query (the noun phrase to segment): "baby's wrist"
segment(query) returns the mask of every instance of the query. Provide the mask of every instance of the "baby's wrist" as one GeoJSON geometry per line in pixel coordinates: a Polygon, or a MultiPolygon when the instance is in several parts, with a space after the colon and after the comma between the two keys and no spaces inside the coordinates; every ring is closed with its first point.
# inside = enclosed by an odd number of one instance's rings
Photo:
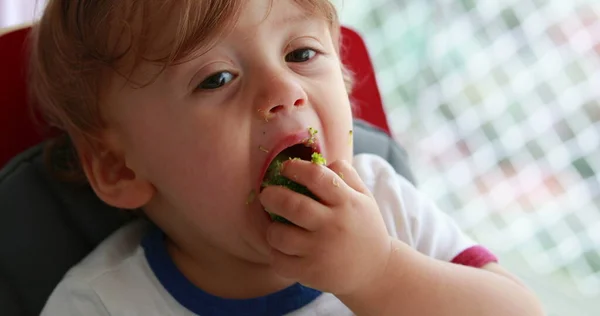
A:
{"type": "Polygon", "coordinates": [[[390,237],[390,251],[385,261],[372,269],[382,270],[370,280],[365,282],[363,286],[350,293],[340,295],[336,295],[340,300],[346,304],[366,306],[372,307],[379,306],[383,308],[391,295],[398,292],[399,287],[410,287],[405,276],[411,273],[415,269],[419,269],[418,262],[419,253],[402,242],[394,238],[390,237]]]}
{"type": "Polygon", "coordinates": [[[391,237],[389,240],[389,248],[387,248],[387,253],[381,256],[382,260],[374,261],[371,266],[366,268],[367,271],[372,271],[366,279],[358,283],[359,286],[345,293],[339,293],[335,295],[339,297],[341,296],[349,298],[359,298],[363,296],[369,296],[369,293],[381,288],[381,286],[385,284],[385,279],[393,259],[393,252],[397,250],[391,237]]]}

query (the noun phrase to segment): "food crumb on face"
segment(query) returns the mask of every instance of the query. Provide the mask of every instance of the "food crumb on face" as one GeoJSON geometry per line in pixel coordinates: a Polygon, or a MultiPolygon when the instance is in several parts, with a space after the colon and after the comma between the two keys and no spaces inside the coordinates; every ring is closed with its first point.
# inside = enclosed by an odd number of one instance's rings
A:
{"type": "Polygon", "coordinates": [[[246,205],[248,205],[254,202],[255,198],[256,198],[256,194],[255,190],[252,190],[249,194],[249,195],[246,201],[246,205]]]}
{"type": "Polygon", "coordinates": [[[340,186],[336,178],[333,178],[333,184],[335,187],[339,187],[340,186]]]}
{"type": "Polygon", "coordinates": [[[314,144],[316,140],[316,135],[318,132],[317,130],[311,127],[308,127],[309,132],[310,136],[309,139],[305,142],[308,144],[314,144]]]}
{"type": "Polygon", "coordinates": [[[318,165],[324,165],[327,163],[325,158],[319,153],[318,152],[314,152],[311,156],[311,162],[318,165]]]}
{"type": "Polygon", "coordinates": [[[343,180],[344,178],[344,176],[342,172],[339,172],[338,174],[341,179],[343,180]]]}
{"type": "Polygon", "coordinates": [[[353,130],[350,130],[349,133],[349,144],[352,144],[353,140],[353,130]]]}
{"type": "Polygon", "coordinates": [[[260,150],[266,153],[270,153],[268,152],[270,151],[261,145],[259,147],[260,150]]]}
{"type": "Polygon", "coordinates": [[[265,121],[265,122],[269,122],[269,119],[273,117],[273,114],[264,110],[259,109],[258,111],[262,117],[265,121]]]}

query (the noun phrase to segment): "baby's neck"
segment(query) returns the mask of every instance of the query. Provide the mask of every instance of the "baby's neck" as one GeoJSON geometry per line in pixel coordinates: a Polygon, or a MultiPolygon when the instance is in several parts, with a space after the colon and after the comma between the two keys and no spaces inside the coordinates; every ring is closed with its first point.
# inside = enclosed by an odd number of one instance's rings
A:
{"type": "Polygon", "coordinates": [[[291,286],[295,282],[284,279],[275,274],[272,268],[265,264],[259,264],[241,260],[233,257],[225,255],[195,256],[178,247],[177,247],[170,239],[167,243],[168,252],[175,264],[185,277],[192,283],[209,294],[223,298],[232,299],[245,299],[254,298],[270,294],[291,286]]]}

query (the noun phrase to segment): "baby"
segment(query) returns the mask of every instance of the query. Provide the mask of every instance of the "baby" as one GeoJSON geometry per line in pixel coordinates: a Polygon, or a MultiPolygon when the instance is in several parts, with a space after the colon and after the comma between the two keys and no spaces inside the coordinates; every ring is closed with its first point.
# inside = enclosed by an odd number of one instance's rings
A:
{"type": "Polygon", "coordinates": [[[350,79],[339,58],[340,28],[335,9],[327,0],[103,0],[50,0],[41,21],[33,30],[31,89],[47,121],[69,134],[85,178],[98,197],[113,207],[131,210],[141,209],[152,225],[143,220],[121,228],[66,274],[47,302],[42,315],[512,315],[539,315],[543,313],[535,297],[521,282],[498,265],[494,256],[462,233],[452,221],[381,158],[364,154],[353,157],[353,149],[348,140],[353,118],[348,95],[350,79]],[[267,171],[274,161],[281,163],[281,155],[294,159],[284,159],[279,173],[315,194],[312,198],[278,185],[269,185],[267,171]],[[328,164],[310,162],[315,153],[328,164]],[[274,222],[269,213],[286,220],[274,222]]]}

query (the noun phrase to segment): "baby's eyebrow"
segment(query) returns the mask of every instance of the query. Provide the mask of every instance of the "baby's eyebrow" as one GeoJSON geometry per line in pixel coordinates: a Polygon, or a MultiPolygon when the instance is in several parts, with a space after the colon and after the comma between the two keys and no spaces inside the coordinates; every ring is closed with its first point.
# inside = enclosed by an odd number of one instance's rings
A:
{"type": "Polygon", "coordinates": [[[189,66],[194,64],[194,60],[199,57],[204,55],[210,51],[210,45],[206,44],[202,44],[197,47],[195,52],[178,62],[168,65],[164,70],[163,74],[167,80],[175,80],[179,78],[184,78],[189,77],[193,79],[192,74],[197,70],[195,66],[189,66]],[[203,52],[199,54],[198,51],[203,52]]]}
{"type": "Polygon", "coordinates": [[[286,25],[291,24],[310,21],[315,19],[315,17],[307,14],[295,14],[293,15],[288,15],[273,21],[271,26],[279,27],[277,28],[282,27],[286,25]]]}

